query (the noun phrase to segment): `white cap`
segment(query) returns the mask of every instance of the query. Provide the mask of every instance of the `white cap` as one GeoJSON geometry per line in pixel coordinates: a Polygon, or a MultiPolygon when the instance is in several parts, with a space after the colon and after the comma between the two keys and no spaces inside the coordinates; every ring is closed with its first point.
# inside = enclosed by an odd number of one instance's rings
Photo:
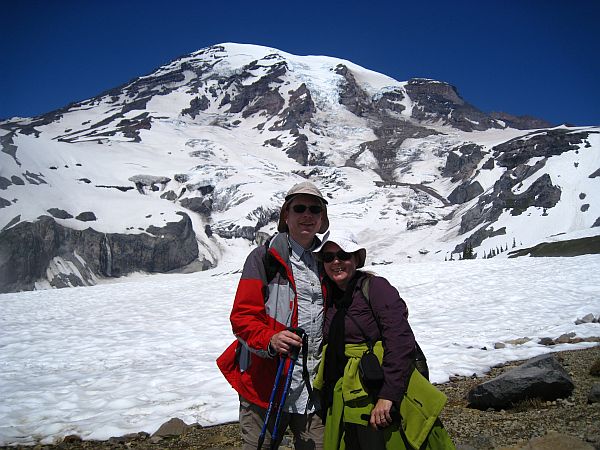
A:
{"type": "Polygon", "coordinates": [[[321,244],[313,252],[321,252],[326,243],[331,242],[336,244],[344,251],[348,253],[357,253],[358,257],[357,269],[363,267],[366,259],[366,249],[358,244],[356,237],[352,232],[344,230],[329,230],[324,236],[321,244]]]}

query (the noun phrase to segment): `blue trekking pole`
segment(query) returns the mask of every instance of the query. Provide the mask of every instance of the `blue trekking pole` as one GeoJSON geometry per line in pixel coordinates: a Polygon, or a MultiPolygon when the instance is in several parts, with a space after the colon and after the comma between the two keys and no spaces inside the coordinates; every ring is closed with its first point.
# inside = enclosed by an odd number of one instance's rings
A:
{"type": "MultiPolygon", "coordinates": [[[[290,363],[284,387],[278,409],[271,437],[271,450],[274,450],[278,447],[277,443],[278,427],[282,412],[289,390],[291,384],[294,367],[299,355],[301,347],[293,347],[289,355],[290,363]]],[[[302,338],[305,333],[303,329],[299,328],[288,328],[302,338]]]]}
{"type": "Polygon", "coordinates": [[[275,396],[279,386],[279,383],[282,371],[285,364],[285,358],[280,357],[280,361],[278,367],[274,384],[270,397],[268,408],[266,412],[265,420],[259,437],[258,443],[257,450],[261,450],[265,437],[269,420],[271,413],[274,401],[275,396]]]}

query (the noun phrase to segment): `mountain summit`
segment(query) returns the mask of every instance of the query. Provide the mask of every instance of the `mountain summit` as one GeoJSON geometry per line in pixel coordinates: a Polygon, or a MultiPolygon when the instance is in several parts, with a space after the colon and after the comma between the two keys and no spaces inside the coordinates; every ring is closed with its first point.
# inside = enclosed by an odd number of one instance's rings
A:
{"type": "Polygon", "coordinates": [[[241,265],[241,253],[275,231],[279,208],[287,189],[304,178],[315,182],[330,199],[331,226],[352,228],[368,248],[372,265],[393,260],[455,259],[468,248],[481,257],[562,237],[600,234],[591,229],[600,225],[600,127],[553,127],[541,120],[502,113],[486,114],[464,100],[451,84],[428,79],[396,80],[341,59],[319,56],[297,56],[262,46],[227,43],[209,47],[177,59],[155,71],[95,97],[34,118],[14,118],[0,123],[0,292],[94,284],[104,277],[118,277],[135,271],[165,272],[241,265]]]}

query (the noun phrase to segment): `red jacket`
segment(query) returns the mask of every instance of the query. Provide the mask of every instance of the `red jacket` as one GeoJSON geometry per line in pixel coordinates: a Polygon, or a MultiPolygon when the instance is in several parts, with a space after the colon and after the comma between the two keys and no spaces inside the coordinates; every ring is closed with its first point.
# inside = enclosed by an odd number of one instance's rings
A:
{"type": "Polygon", "coordinates": [[[239,394],[251,403],[267,408],[274,383],[278,360],[269,356],[267,351],[271,336],[289,327],[298,327],[298,308],[295,284],[289,264],[289,250],[287,232],[276,235],[271,241],[268,251],[271,255],[271,263],[279,270],[268,283],[265,266],[266,246],[260,246],[253,250],[247,257],[236,293],[230,318],[233,332],[237,338],[217,360],[217,364],[226,379],[239,394]]]}

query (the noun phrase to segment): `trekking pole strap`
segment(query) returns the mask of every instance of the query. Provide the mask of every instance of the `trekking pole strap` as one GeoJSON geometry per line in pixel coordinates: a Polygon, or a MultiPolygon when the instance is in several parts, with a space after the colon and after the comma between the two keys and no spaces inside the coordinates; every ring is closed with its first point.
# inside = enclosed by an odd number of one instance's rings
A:
{"type": "Polygon", "coordinates": [[[310,399],[313,399],[313,391],[310,380],[310,376],[307,365],[308,353],[308,338],[307,334],[303,334],[302,355],[303,360],[302,363],[302,376],[305,382],[308,394],[310,399]]]}

